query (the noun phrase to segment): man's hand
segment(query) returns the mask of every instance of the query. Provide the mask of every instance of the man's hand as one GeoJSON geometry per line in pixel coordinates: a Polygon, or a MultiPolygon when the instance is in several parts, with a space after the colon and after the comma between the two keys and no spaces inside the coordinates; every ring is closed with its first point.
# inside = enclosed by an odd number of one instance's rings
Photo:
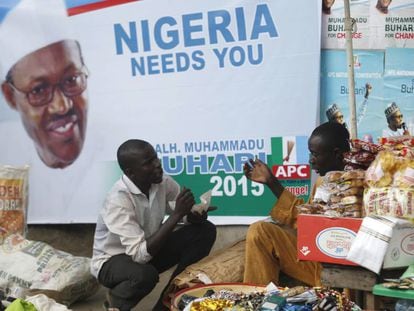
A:
{"type": "Polygon", "coordinates": [[[264,163],[261,160],[257,159],[254,161],[251,159],[244,165],[243,169],[245,176],[249,179],[256,182],[269,185],[273,182],[274,182],[275,178],[272,173],[269,167],[264,163]]]}
{"type": "Polygon", "coordinates": [[[209,206],[208,210],[201,213],[201,214],[197,212],[191,212],[187,214],[187,221],[190,223],[194,224],[198,224],[202,222],[207,219],[209,210],[210,211],[213,211],[217,209],[217,207],[215,206],[209,206]]]}
{"type": "Polygon", "coordinates": [[[273,174],[268,166],[259,159],[255,160],[251,159],[247,162],[246,162],[243,168],[244,173],[247,178],[255,182],[261,183],[267,185],[276,197],[280,198],[284,190],[284,188],[277,178],[273,174]]]}
{"type": "Polygon", "coordinates": [[[367,100],[372,89],[372,86],[368,83],[366,83],[365,86],[365,94],[364,96],[367,100]]]}
{"type": "Polygon", "coordinates": [[[174,208],[174,213],[178,214],[181,218],[190,213],[191,209],[195,203],[194,196],[190,189],[188,189],[184,187],[178,195],[176,201],[175,210],[174,208]]]}

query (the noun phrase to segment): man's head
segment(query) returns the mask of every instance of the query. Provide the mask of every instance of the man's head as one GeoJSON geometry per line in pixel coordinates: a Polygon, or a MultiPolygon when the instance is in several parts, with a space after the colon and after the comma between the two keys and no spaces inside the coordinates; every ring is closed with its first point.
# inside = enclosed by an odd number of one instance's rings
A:
{"type": "Polygon", "coordinates": [[[117,158],[120,168],[129,179],[142,190],[149,187],[152,184],[157,184],[161,182],[163,177],[163,172],[160,160],[158,159],[157,154],[152,146],[146,141],[136,139],[132,139],[124,142],[118,149],[117,154],[117,158]]]}
{"type": "Polygon", "coordinates": [[[324,14],[331,14],[331,8],[333,5],[335,1],[336,0],[322,0],[322,10],[324,14]]]}
{"type": "Polygon", "coordinates": [[[345,123],[343,114],[342,113],[338,106],[334,103],[335,104],[330,105],[326,111],[326,115],[327,117],[329,122],[333,122],[341,124],[343,124],[345,123]]]}
{"type": "Polygon", "coordinates": [[[2,84],[2,91],[9,106],[19,112],[24,126],[28,134],[34,142],[37,152],[44,163],[48,166],[54,168],[63,168],[73,163],[79,155],[84,143],[87,120],[87,112],[88,108],[86,86],[87,70],[84,64],[80,47],[76,40],[62,40],[39,49],[25,56],[15,63],[8,73],[6,79],[2,84]]]}
{"type": "Polygon", "coordinates": [[[388,8],[391,3],[392,0],[378,0],[376,6],[376,7],[381,13],[388,14],[388,8]]]}
{"type": "Polygon", "coordinates": [[[384,112],[386,117],[389,128],[395,131],[402,128],[403,126],[403,116],[399,108],[396,104],[397,103],[392,102],[392,103],[388,105],[384,112]]]}
{"type": "Polygon", "coordinates": [[[350,150],[349,139],[349,132],[344,126],[338,123],[330,122],[326,122],[314,129],[308,141],[308,146],[310,153],[310,159],[309,161],[313,168],[319,175],[324,176],[327,172],[335,170],[343,170],[344,166],[343,157],[343,153],[350,150]]]}

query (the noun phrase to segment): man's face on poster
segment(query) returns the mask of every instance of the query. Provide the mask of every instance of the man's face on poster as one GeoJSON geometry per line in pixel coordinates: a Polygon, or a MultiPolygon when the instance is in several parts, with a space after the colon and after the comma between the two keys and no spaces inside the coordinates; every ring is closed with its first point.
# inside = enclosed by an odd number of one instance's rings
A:
{"type": "Polygon", "coordinates": [[[331,8],[335,1],[336,0],[323,0],[323,3],[324,7],[329,8],[331,8]]]}
{"type": "Polygon", "coordinates": [[[331,12],[331,8],[333,5],[335,1],[336,0],[322,0],[322,12],[325,14],[330,14],[331,12]]]}
{"type": "Polygon", "coordinates": [[[12,67],[6,80],[2,85],[2,90],[9,105],[20,113],[22,122],[28,134],[34,142],[37,152],[44,163],[51,168],[63,168],[73,163],[81,152],[84,143],[87,120],[87,112],[88,104],[86,88],[87,71],[82,59],[80,48],[76,41],[70,40],[65,40],[47,46],[23,57],[12,67]]]}
{"type": "Polygon", "coordinates": [[[385,14],[389,13],[388,12],[388,8],[391,3],[392,0],[378,0],[377,3],[376,8],[381,12],[385,14]]]}
{"type": "Polygon", "coordinates": [[[344,117],[342,113],[340,112],[338,112],[334,115],[333,120],[333,121],[338,123],[340,124],[344,124],[344,117]]]}
{"type": "Polygon", "coordinates": [[[391,128],[401,129],[404,121],[403,120],[403,116],[401,112],[399,111],[398,111],[393,114],[393,115],[389,117],[388,121],[390,125],[391,128]]]}

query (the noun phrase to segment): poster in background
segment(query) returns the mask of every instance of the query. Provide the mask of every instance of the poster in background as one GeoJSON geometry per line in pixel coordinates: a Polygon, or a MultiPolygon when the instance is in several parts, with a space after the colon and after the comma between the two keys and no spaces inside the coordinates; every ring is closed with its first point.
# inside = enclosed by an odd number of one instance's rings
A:
{"type": "MultiPolygon", "coordinates": [[[[397,1],[385,0],[350,0],[350,15],[355,21],[352,38],[353,49],[379,49],[383,50],[389,47],[410,48],[414,47],[414,0],[401,0],[397,1]]],[[[345,49],[344,0],[322,0],[323,5],[322,14],[321,41],[321,47],[324,49],[345,49]]]]}
{"type": "MultiPolygon", "coordinates": [[[[414,48],[390,48],[385,50],[384,94],[384,104],[383,111],[390,102],[395,102],[400,109],[403,115],[403,119],[411,135],[414,135],[414,53],[414,48]]],[[[386,127],[386,122],[384,122],[384,126],[386,127]]]]}
{"type": "MultiPolygon", "coordinates": [[[[364,139],[366,135],[370,135],[374,142],[378,142],[378,138],[383,135],[383,130],[388,127],[384,111],[389,104],[394,102],[399,106],[405,122],[411,134],[414,133],[414,67],[413,63],[414,55],[414,49],[404,48],[389,48],[384,51],[360,50],[354,51],[355,92],[358,138],[364,139]],[[371,88],[367,94],[367,83],[371,88]]],[[[321,108],[320,115],[321,121],[327,121],[326,110],[331,104],[336,103],[343,113],[345,121],[349,124],[348,83],[346,67],[346,58],[345,51],[324,50],[321,55],[321,108]]]]}
{"type": "MultiPolygon", "coordinates": [[[[351,17],[356,20],[356,27],[353,35],[355,86],[358,137],[363,139],[365,135],[371,135],[374,141],[382,135],[382,130],[387,127],[384,111],[388,104],[395,101],[404,115],[404,120],[407,125],[413,123],[413,117],[411,80],[412,72],[413,55],[411,51],[414,46],[414,0],[393,1],[389,0],[350,0],[351,17]],[[370,83],[372,87],[368,100],[365,101],[366,83],[370,83]],[[374,72],[367,73],[367,62],[373,65],[374,72]],[[381,61],[381,54],[386,66],[381,61]],[[376,54],[378,58],[372,57],[376,54]]],[[[347,83],[344,25],[343,0],[322,0],[323,5],[322,16],[321,41],[322,45],[321,84],[321,120],[326,120],[325,110],[328,106],[337,101],[349,123],[349,111],[347,93],[347,83]],[[334,52],[334,49],[342,50],[334,52]]],[[[413,129],[409,132],[413,135],[413,129]]]]}
{"type": "Polygon", "coordinates": [[[401,0],[397,1],[383,0],[370,0],[369,31],[369,46],[364,48],[376,49],[397,48],[414,48],[414,0],[401,0]]]}
{"type": "Polygon", "coordinates": [[[320,19],[320,8],[305,0],[290,2],[235,1],[230,4],[215,0],[207,2],[195,1],[188,2],[170,1],[161,5],[155,1],[83,1],[67,0],[66,5],[70,16],[69,21],[77,36],[89,74],[88,81],[89,108],[85,143],[81,153],[73,164],[63,169],[53,169],[45,166],[40,160],[16,113],[2,101],[0,110],[2,134],[0,143],[7,152],[0,155],[0,162],[14,165],[31,164],[28,223],[52,223],[95,222],[106,193],[120,175],[116,160],[116,150],[123,141],[130,138],[139,138],[149,141],[157,150],[166,171],[181,184],[191,188],[197,197],[207,190],[213,189],[213,202],[220,207],[213,215],[216,223],[248,223],[267,214],[274,201],[270,191],[245,179],[242,175],[242,165],[249,157],[257,157],[269,163],[273,170],[293,192],[305,198],[309,195],[309,172],[306,137],[316,125],[317,119],[320,35],[317,27],[320,19]],[[303,23],[309,26],[304,34],[303,23]]]}
{"type": "MultiPolygon", "coordinates": [[[[323,6],[322,12],[321,43],[321,47],[324,49],[345,49],[346,40],[345,39],[345,30],[344,21],[345,17],[344,6],[344,0],[322,0],[323,6]]],[[[353,39],[353,49],[362,49],[367,48],[369,41],[370,14],[369,7],[369,0],[350,0],[350,5],[351,17],[355,19],[356,23],[352,37],[353,39]]]]}
{"type": "MultiPolygon", "coordinates": [[[[380,51],[359,51],[354,51],[355,94],[356,102],[356,113],[358,134],[358,138],[364,138],[365,135],[371,135],[374,141],[382,135],[382,129],[385,119],[383,109],[384,104],[383,83],[384,57],[384,52],[380,51]]],[[[349,94],[346,55],[346,51],[323,50],[321,56],[321,103],[320,118],[321,122],[327,121],[326,111],[329,106],[336,103],[342,112],[346,123],[350,126],[350,111],[348,101],[349,94]]]]}

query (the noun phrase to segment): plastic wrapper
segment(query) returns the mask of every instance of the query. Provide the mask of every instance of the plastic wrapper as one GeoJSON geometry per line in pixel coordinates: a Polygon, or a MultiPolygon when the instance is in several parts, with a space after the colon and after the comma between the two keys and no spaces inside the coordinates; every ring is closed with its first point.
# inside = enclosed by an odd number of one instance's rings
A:
{"type": "Polygon", "coordinates": [[[405,188],[407,189],[392,187],[385,187],[381,188],[368,188],[364,190],[363,205],[364,211],[366,216],[371,215],[389,216],[409,218],[414,218],[414,189],[405,188]]]}
{"type": "Polygon", "coordinates": [[[26,216],[28,204],[28,182],[29,166],[20,167],[6,166],[0,166],[0,227],[9,234],[17,233],[21,235],[25,236],[26,232],[26,216]]]}
{"type": "Polygon", "coordinates": [[[331,195],[335,194],[337,192],[336,187],[337,183],[323,183],[316,189],[315,194],[313,198],[313,202],[318,203],[325,203],[329,202],[331,195]]]}
{"type": "Polygon", "coordinates": [[[179,309],[182,310],[186,307],[189,303],[198,298],[198,297],[193,296],[189,295],[183,294],[178,304],[179,309]]]}
{"type": "Polygon", "coordinates": [[[323,185],[327,185],[329,184],[332,186],[329,188],[335,188],[331,185],[337,185],[346,182],[354,182],[355,186],[361,186],[363,185],[360,181],[365,179],[365,171],[360,169],[356,169],[358,170],[342,171],[332,171],[325,174],[323,181],[323,185]]]}
{"type": "Polygon", "coordinates": [[[309,204],[304,204],[297,206],[298,213],[303,214],[316,214],[337,217],[361,217],[362,213],[362,204],[365,179],[365,170],[354,170],[352,171],[332,171],[327,173],[324,177],[321,185],[316,189],[313,201],[309,204]]]}
{"type": "Polygon", "coordinates": [[[363,212],[362,205],[362,201],[361,203],[349,204],[345,205],[340,203],[332,204],[322,204],[316,203],[308,204],[304,204],[297,206],[298,213],[303,214],[314,214],[335,217],[354,217],[358,218],[362,216],[363,212]]]}
{"type": "Polygon", "coordinates": [[[363,164],[350,163],[346,163],[344,167],[344,171],[359,170],[365,170],[367,169],[367,165],[363,164]]]}
{"type": "Polygon", "coordinates": [[[338,190],[335,194],[335,195],[340,197],[341,198],[348,196],[361,196],[362,198],[364,188],[361,186],[357,187],[351,187],[342,191],[340,191],[338,190]]]}
{"type": "Polygon", "coordinates": [[[378,143],[384,147],[391,146],[395,148],[402,148],[403,146],[414,147],[414,137],[412,136],[395,136],[391,137],[380,137],[378,141],[380,142],[378,143]]]}
{"type": "Polygon", "coordinates": [[[331,172],[327,172],[324,177],[324,183],[326,183],[339,182],[344,172],[342,171],[329,171],[331,172]]]}
{"type": "Polygon", "coordinates": [[[333,289],[325,288],[315,288],[316,294],[319,299],[317,306],[312,310],[327,310],[331,311],[335,310],[352,311],[361,311],[362,309],[352,301],[348,298],[344,292],[339,292],[333,289]]]}
{"type": "Polygon", "coordinates": [[[363,187],[365,182],[361,179],[354,179],[356,180],[351,180],[339,183],[337,186],[337,190],[341,192],[345,191],[352,188],[359,187],[363,187]]]}
{"type": "Polygon", "coordinates": [[[200,298],[195,300],[188,306],[183,310],[188,311],[195,311],[216,310],[223,310],[226,308],[232,307],[234,304],[234,302],[230,300],[224,299],[201,298],[200,298]]]}
{"type": "Polygon", "coordinates": [[[392,153],[396,156],[398,157],[402,157],[412,159],[414,159],[414,137],[410,136],[397,136],[395,137],[383,137],[379,138],[379,143],[383,146],[384,150],[386,150],[392,153]]]}
{"type": "Polygon", "coordinates": [[[280,296],[276,294],[272,295],[270,295],[266,296],[264,300],[257,310],[260,311],[281,311],[282,309],[286,304],[286,298],[280,296]]]}
{"type": "Polygon", "coordinates": [[[356,151],[365,151],[376,154],[377,153],[382,150],[383,150],[383,146],[379,145],[381,144],[376,144],[360,140],[361,139],[351,139],[350,141],[352,149],[356,151]]]}
{"type": "Polygon", "coordinates": [[[323,213],[325,209],[325,205],[317,203],[313,203],[309,204],[305,204],[299,205],[296,207],[298,211],[298,213],[303,214],[323,214],[323,213]]]}
{"type": "Polygon", "coordinates": [[[358,218],[362,217],[362,203],[358,203],[345,205],[340,203],[336,204],[334,204],[327,206],[323,213],[323,215],[333,217],[349,217],[358,218]]]}
{"type": "Polygon", "coordinates": [[[341,199],[340,203],[344,205],[359,204],[363,203],[362,202],[362,196],[359,196],[354,195],[350,196],[346,196],[341,199]]]}
{"type": "Polygon", "coordinates": [[[406,164],[408,165],[401,166],[399,170],[396,171],[393,177],[393,186],[400,188],[414,188],[414,161],[410,161],[406,164]]]}
{"type": "Polygon", "coordinates": [[[340,179],[341,182],[346,181],[357,179],[364,179],[365,177],[365,171],[363,170],[352,170],[354,171],[349,171],[343,172],[343,173],[340,179]]]}
{"type": "Polygon", "coordinates": [[[375,160],[376,154],[371,153],[366,151],[352,151],[344,153],[344,162],[346,163],[350,163],[359,164],[359,165],[368,167],[371,163],[371,162],[375,160]]]}
{"type": "Polygon", "coordinates": [[[336,196],[331,196],[328,203],[331,204],[333,204],[340,203],[342,199],[342,197],[338,196],[334,195],[336,196]]]}
{"type": "Polygon", "coordinates": [[[367,170],[365,176],[365,181],[369,187],[386,187],[391,185],[393,181],[393,175],[403,163],[404,160],[395,156],[392,152],[388,151],[383,151],[378,153],[377,157],[367,170]]]}

